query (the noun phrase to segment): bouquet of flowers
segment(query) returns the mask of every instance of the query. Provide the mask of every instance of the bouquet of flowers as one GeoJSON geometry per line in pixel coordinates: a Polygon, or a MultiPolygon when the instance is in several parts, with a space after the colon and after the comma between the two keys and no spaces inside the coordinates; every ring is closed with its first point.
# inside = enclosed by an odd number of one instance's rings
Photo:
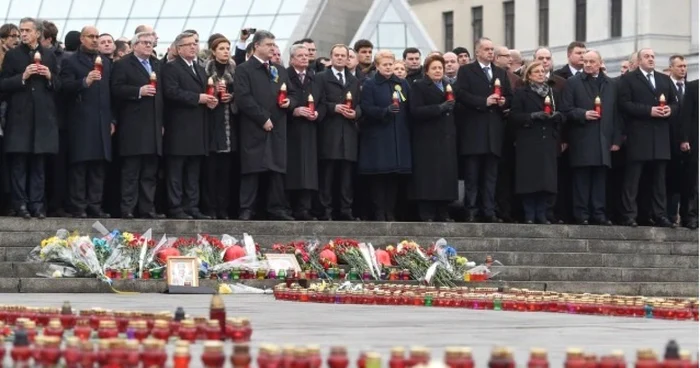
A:
{"type": "Polygon", "coordinates": [[[429,284],[435,284],[439,286],[454,286],[454,276],[445,265],[441,266],[437,259],[433,261],[419,245],[412,241],[404,240],[395,247],[390,246],[386,249],[396,264],[401,268],[409,271],[413,279],[423,281],[429,284]]]}
{"type": "Polygon", "coordinates": [[[328,246],[335,250],[341,260],[359,273],[369,272],[375,280],[380,278],[379,271],[375,261],[373,247],[367,245],[363,243],[359,243],[355,240],[351,239],[338,238],[329,242],[328,246]]]}

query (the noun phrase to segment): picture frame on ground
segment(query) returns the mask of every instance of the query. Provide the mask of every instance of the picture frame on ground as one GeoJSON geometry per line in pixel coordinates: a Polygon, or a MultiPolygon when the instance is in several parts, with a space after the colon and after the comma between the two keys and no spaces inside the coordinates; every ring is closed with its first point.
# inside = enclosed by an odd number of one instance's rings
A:
{"type": "Polygon", "coordinates": [[[301,272],[301,268],[297,260],[295,255],[291,254],[273,254],[269,253],[265,255],[269,268],[275,270],[275,272],[279,272],[281,270],[287,270],[291,268],[296,272],[301,272]]]}
{"type": "Polygon", "coordinates": [[[199,287],[198,283],[199,279],[198,274],[197,260],[196,257],[180,256],[172,256],[167,259],[167,282],[168,286],[199,287]]]}

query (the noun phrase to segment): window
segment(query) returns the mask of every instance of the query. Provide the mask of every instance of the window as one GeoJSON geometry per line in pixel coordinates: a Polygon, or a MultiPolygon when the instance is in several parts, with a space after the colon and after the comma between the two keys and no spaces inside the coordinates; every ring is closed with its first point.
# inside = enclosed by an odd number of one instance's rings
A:
{"type": "Polygon", "coordinates": [[[549,41],[548,37],[549,35],[549,0],[539,0],[539,7],[538,11],[539,21],[539,46],[548,46],[549,41]]]}
{"type": "Polygon", "coordinates": [[[622,29],[622,0],[611,0],[610,9],[610,22],[611,38],[621,37],[622,29]]]}
{"type": "Polygon", "coordinates": [[[514,38],[515,16],[514,1],[508,1],[503,3],[504,21],[504,42],[506,47],[513,49],[514,47],[514,38]]]}
{"type": "Polygon", "coordinates": [[[445,52],[451,51],[453,49],[454,39],[454,32],[453,11],[443,13],[444,40],[444,48],[445,52]]]}
{"type": "Polygon", "coordinates": [[[587,0],[576,0],[575,11],[575,40],[577,41],[586,42],[586,6],[587,0]]]}
{"type": "Polygon", "coordinates": [[[474,44],[481,38],[483,37],[483,9],[482,5],[477,7],[472,7],[471,11],[472,15],[472,35],[474,44]]]}

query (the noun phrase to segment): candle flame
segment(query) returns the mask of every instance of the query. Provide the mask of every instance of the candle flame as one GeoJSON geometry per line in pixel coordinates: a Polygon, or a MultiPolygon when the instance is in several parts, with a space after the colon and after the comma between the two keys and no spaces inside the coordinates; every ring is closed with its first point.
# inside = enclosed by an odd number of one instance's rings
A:
{"type": "Polygon", "coordinates": [[[94,63],[97,65],[102,65],[102,58],[98,55],[95,59],[94,63]]]}
{"type": "Polygon", "coordinates": [[[287,90],[286,83],[282,83],[282,85],[280,87],[280,91],[285,91],[287,90]]]}
{"type": "Polygon", "coordinates": [[[208,80],[208,84],[209,86],[213,86],[214,82],[213,83],[213,79],[211,76],[208,80]]]}
{"type": "Polygon", "coordinates": [[[307,100],[309,102],[314,102],[314,101],[313,97],[310,93],[307,100]]]}
{"type": "Polygon", "coordinates": [[[601,104],[601,100],[599,96],[597,96],[594,101],[594,102],[596,105],[600,105],[601,104]]]}
{"type": "Polygon", "coordinates": [[[659,98],[659,101],[665,102],[666,100],[665,95],[663,94],[661,94],[659,98]]]}
{"type": "Polygon", "coordinates": [[[150,76],[150,80],[154,81],[158,78],[157,77],[155,72],[151,72],[150,76]]]}
{"type": "Polygon", "coordinates": [[[494,81],[494,86],[501,86],[501,83],[499,78],[496,78],[494,81]]]}
{"type": "Polygon", "coordinates": [[[40,53],[39,52],[35,52],[34,57],[33,57],[35,61],[40,61],[42,58],[40,53]]]}
{"type": "Polygon", "coordinates": [[[352,100],[352,96],[351,92],[347,92],[346,97],[347,100],[352,100]]]}
{"type": "Polygon", "coordinates": [[[220,85],[225,86],[226,83],[222,78],[219,82],[220,85]]]}
{"type": "Polygon", "coordinates": [[[551,100],[549,96],[546,96],[544,100],[545,105],[549,105],[551,104],[551,100]]]}
{"type": "Polygon", "coordinates": [[[445,91],[448,92],[452,92],[453,90],[450,84],[447,84],[446,88],[445,86],[445,91]]]}

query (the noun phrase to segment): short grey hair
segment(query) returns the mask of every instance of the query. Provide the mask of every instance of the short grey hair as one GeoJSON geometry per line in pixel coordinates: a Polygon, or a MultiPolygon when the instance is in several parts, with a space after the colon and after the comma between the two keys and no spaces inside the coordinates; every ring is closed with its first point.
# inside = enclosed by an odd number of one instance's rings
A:
{"type": "Polygon", "coordinates": [[[43,33],[43,22],[31,17],[25,17],[20,20],[19,24],[30,22],[34,24],[36,31],[39,31],[42,35],[43,33]]]}
{"type": "Polygon", "coordinates": [[[253,37],[252,43],[255,45],[259,44],[259,43],[265,39],[275,39],[275,35],[270,32],[265,30],[257,30],[253,37]]]}
{"type": "Polygon", "coordinates": [[[154,37],[154,34],[151,32],[139,32],[134,35],[131,41],[131,45],[136,45],[139,41],[140,43],[141,38],[150,37],[154,37]]]}
{"type": "Polygon", "coordinates": [[[295,56],[298,51],[302,49],[307,49],[307,47],[302,44],[294,44],[296,45],[292,45],[290,49],[290,59],[295,56]]]}
{"type": "Polygon", "coordinates": [[[550,58],[552,56],[552,52],[551,51],[548,47],[542,46],[540,46],[534,51],[533,56],[533,60],[536,60],[536,56],[538,52],[542,50],[546,50],[550,54],[550,58]]]}
{"type": "Polygon", "coordinates": [[[180,33],[175,39],[174,43],[176,47],[180,46],[185,38],[194,38],[196,34],[188,32],[182,32],[184,33],[180,33]]]}
{"type": "Polygon", "coordinates": [[[603,62],[603,60],[602,56],[598,50],[592,49],[587,49],[586,52],[587,53],[591,52],[597,55],[597,56],[602,65],[603,62]]]}

